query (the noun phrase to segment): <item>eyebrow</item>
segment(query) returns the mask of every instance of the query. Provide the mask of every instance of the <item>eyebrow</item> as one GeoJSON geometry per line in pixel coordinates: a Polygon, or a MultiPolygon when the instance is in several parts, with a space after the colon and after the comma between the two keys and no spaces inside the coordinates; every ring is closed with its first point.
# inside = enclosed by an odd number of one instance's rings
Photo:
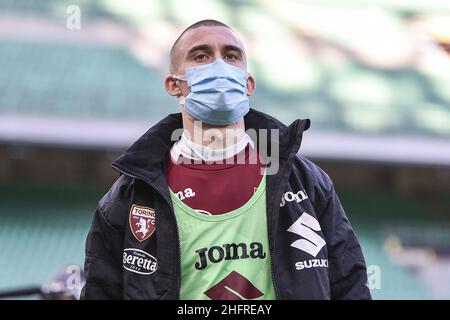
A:
{"type": "Polygon", "coordinates": [[[223,51],[235,51],[239,52],[239,54],[243,57],[245,56],[243,50],[240,48],[234,45],[226,45],[223,47],[223,51]]]}
{"type": "Polygon", "coordinates": [[[211,53],[213,51],[211,47],[210,46],[205,44],[201,44],[193,47],[187,52],[187,56],[189,56],[193,54],[194,52],[199,51],[204,51],[208,53],[211,53]]]}
{"type": "MultiPolygon", "coordinates": [[[[213,50],[210,45],[205,44],[201,44],[193,47],[187,52],[187,57],[188,57],[197,51],[204,51],[210,54],[214,51],[213,50]]],[[[240,48],[234,45],[225,45],[224,47],[223,45],[222,51],[237,51],[243,57],[245,56],[243,50],[240,48]]]]}

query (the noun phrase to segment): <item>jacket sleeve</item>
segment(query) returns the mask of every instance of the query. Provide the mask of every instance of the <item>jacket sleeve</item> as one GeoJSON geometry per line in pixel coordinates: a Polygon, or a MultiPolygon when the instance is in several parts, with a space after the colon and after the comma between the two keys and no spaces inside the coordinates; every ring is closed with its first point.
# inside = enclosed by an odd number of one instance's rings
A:
{"type": "Polygon", "coordinates": [[[321,191],[319,192],[321,200],[321,213],[319,220],[327,245],[329,262],[329,274],[331,293],[331,299],[371,299],[370,291],[367,285],[367,273],[365,261],[361,247],[337,195],[331,180],[323,171],[319,169],[318,184],[321,191]]]}
{"type": "Polygon", "coordinates": [[[110,205],[105,207],[98,207],[96,211],[86,240],[85,259],[85,264],[84,268],[86,281],[81,293],[81,299],[93,299],[97,300],[104,299],[122,299],[123,294],[122,275],[121,246],[123,242],[123,234],[107,221],[108,213],[114,206],[110,205]]]}

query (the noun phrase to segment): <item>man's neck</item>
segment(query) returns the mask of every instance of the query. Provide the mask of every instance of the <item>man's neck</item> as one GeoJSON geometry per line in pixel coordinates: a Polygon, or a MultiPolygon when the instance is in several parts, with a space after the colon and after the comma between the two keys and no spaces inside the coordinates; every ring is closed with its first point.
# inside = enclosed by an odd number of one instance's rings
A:
{"type": "Polygon", "coordinates": [[[183,128],[185,136],[194,143],[213,149],[223,149],[235,145],[245,137],[245,125],[243,117],[233,124],[222,126],[213,126],[197,120],[184,112],[182,112],[183,120],[183,128]]]}

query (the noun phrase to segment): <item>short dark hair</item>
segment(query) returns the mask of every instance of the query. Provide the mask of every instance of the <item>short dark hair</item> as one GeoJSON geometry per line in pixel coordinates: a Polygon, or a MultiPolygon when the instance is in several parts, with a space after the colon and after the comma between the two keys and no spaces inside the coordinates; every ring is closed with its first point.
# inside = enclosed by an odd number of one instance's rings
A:
{"type": "Polygon", "coordinates": [[[218,26],[225,27],[231,30],[231,28],[227,25],[219,21],[211,19],[206,19],[197,22],[191,25],[184,30],[176,40],[173,45],[170,51],[170,73],[174,73],[176,70],[176,65],[174,60],[177,46],[184,34],[190,30],[195,29],[199,27],[206,26],[218,26]]]}

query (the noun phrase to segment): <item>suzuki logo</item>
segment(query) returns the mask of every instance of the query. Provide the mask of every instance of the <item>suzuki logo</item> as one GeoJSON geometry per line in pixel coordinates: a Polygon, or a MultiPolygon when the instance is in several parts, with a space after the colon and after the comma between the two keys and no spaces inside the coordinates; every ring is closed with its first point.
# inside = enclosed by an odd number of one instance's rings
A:
{"type": "Polygon", "coordinates": [[[303,214],[297,219],[295,223],[290,226],[286,231],[294,233],[304,238],[299,240],[294,241],[291,245],[293,247],[303,251],[315,257],[326,244],[325,240],[321,237],[314,231],[321,231],[320,225],[316,219],[304,211],[303,214]]]}

